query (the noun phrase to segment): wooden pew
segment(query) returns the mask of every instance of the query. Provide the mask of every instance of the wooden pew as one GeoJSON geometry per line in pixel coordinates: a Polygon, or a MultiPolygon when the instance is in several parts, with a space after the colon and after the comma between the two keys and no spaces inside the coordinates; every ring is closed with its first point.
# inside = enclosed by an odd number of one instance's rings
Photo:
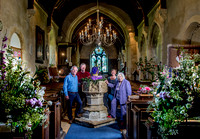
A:
{"type": "Polygon", "coordinates": [[[141,139],[146,138],[147,134],[147,130],[145,126],[145,123],[150,115],[150,112],[153,112],[151,111],[147,111],[148,104],[144,105],[134,105],[133,110],[132,108],[133,116],[133,138],[136,139],[141,139]]]}
{"type": "Polygon", "coordinates": [[[46,117],[47,115],[47,120],[46,121],[42,126],[38,126],[33,132],[32,139],[49,139],[49,134],[50,120],[50,115],[51,111],[50,113],[49,109],[48,107],[45,111],[46,117]]]}
{"type": "Polygon", "coordinates": [[[141,107],[142,109],[142,107],[146,108],[148,106],[148,102],[152,100],[153,96],[154,95],[147,95],[143,96],[140,96],[139,99],[134,99],[130,100],[129,98],[129,101],[127,103],[127,107],[126,122],[126,130],[127,128],[126,138],[130,138],[130,139],[134,138],[134,134],[133,131],[134,123],[133,125],[134,121],[133,122],[134,118],[134,114],[133,111],[132,111],[135,105],[137,105],[137,107],[141,107]]]}
{"type": "Polygon", "coordinates": [[[59,139],[61,135],[60,136],[61,126],[61,105],[60,101],[58,97],[44,97],[44,99],[48,101],[52,101],[52,106],[49,107],[51,112],[50,117],[50,126],[49,135],[50,139],[59,139]]]}

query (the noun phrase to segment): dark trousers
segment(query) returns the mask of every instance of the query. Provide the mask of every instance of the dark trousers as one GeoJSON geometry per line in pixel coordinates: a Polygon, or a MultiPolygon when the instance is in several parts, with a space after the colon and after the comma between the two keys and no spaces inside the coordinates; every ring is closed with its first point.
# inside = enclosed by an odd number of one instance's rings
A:
{"type": "Polygon", "coordinates": [[[86,107],[87,105],[87,98],[85,93],[83,92],[82,91],[82,87],[79,87],[79,94],[82,101],[82,107],[86,107]]]}
{"type": "Polygon", "coordinates": [[[76,116],[80,113],[82,106],[82,102],[80,97],[78,93],[78,92],[74,93],[68,93],[69,97],[69,101],[68,116],[69,120],[72,120],[72,106],[74,99],[76,100],[77,104],[76,113],[75,111],[75,116],[76,116]]]}
{"type": "Polygon", "coordinates": [[[120,129],[125,129],[126,127],[125,123],[126,125],[126,104],[120,104],[120,101],[118,99],[114,98],[111,103],[111,115],[113,118],[117,118],[119,125],[120,129]],[[121,112],[117,113],[117,106],[120,105],[120,111],[121,112]]]}

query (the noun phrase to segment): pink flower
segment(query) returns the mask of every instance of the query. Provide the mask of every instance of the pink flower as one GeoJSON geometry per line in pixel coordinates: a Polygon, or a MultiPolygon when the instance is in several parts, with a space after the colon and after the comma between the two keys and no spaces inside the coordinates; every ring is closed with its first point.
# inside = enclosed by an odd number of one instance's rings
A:
{"type": "Polygon", "coordinates": [[[141,88],[140,86],[139,90],[143,89],[141,88]]]}
{"type": "Polygon", "coordinates": [[[149,91],[151,90],[149,87],[145,87],[146,90],[149,91]]]}

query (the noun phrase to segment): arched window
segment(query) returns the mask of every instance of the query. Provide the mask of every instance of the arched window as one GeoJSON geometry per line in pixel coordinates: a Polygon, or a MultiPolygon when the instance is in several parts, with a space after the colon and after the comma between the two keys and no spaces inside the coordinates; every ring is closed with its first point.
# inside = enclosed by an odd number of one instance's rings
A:
{"type": "Polygon", "coordinates": [[[90,57],[90,67],[91,65],[90,69],[93,69],[91,68],[95,66],[99,67],[99,71],[103,73],[109,72],[108,71],[108,61],[107,56],[105,52],[101,47],[97,47],[92,53],[90,57]]]}
{"type": "Polygon", "coordinates": [[[21,43],[19,37],[17,33],[13,33],[11,37],[10,45],[13,50],[13,54],[15,58],[16,56],[18,59],[22,59],[22,54],[21,43]]]}

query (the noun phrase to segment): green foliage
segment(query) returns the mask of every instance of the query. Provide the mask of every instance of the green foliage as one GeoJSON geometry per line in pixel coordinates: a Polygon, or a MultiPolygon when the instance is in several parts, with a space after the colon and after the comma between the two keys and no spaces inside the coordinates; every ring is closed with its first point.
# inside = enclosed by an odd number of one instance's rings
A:
{"type": "Polygon", "coordinates": [[[138,62],[136,62],[136,64],[138,68],[138,70],[140,70],[143,74],[144,77],[146,72],[151,74],[152,76],[152,80],[153,80],[155,73],[155,67],[158,66],[154,64],[156,63],[154,62],[152,57],[149,61],[146,56],[143,62],[143,60],[141,56],[138,62]]]}
{"type": "Polygon", "coordinates": [[[43,67],[38,67],[40,66],[37,67],[36,65],[36,73],[35,71],[36,78],[34,79],[38,79],[36,80],[40,81],[41,84],[45,84],[50,82],[49,75],[48,77],[48,72],[47,68],[43,67]]]}
{"type": "Polygon", "coordinates": [[[105,81],[106,79],[106,78],[95,80],[94,80],[90,78],[82,78],[81,81],[83,82],[87,82],[89,84],[91,82],[95,84],[96,84],[100,81],[105,81]]]}
{"type": "Polygon", "coordinates": [[[157,124],[158,122],[158,133],[164,138],[168,138],[166,137],[170,135],[174,135],[178,134],[177,126],[187,118],[191,118],[196,116],[200,116],[200,115],[193,115],[192,113],[193,109],[192,108],[197,100],[198,101],[199,101],[200,95],[200,65],[197,67],[195,67],[195,63],[191,56],[187,54],[182,54],[179,58],[179,62],[180,66],[172,71],[173,72],[170,72],[170,68],[166,67],[160,73],[159,80],[155,83],[154,90],[154,100],[150,103],[149,108],[154,110],[152,114],[151,114],[154,119],[157,124]]]}
{"type": "Polygon", "coordinates": [[[31,77],[30,73],[27,69],[22,63],[21,60],[19,60],[13,57],[13,53],[12,49],[8,46],[6,50],[8,54],[5,54],[5,59],[3,56],[3,62],[0,67],[0,114],[1,112],[0,118],[0,122],[6,122],[7,124],[11,124],[13,129],[18,128],[20,132],[27,131],[30,136],[35,127],[36,128],[38,124],[42,124],[46,121],[46,116],[44,112],[44,108],[42,107],[43,97],[44,91],[41,91],[41,88],[39,87],[40,83],[36,81],[35,77],[31,77]]]}

